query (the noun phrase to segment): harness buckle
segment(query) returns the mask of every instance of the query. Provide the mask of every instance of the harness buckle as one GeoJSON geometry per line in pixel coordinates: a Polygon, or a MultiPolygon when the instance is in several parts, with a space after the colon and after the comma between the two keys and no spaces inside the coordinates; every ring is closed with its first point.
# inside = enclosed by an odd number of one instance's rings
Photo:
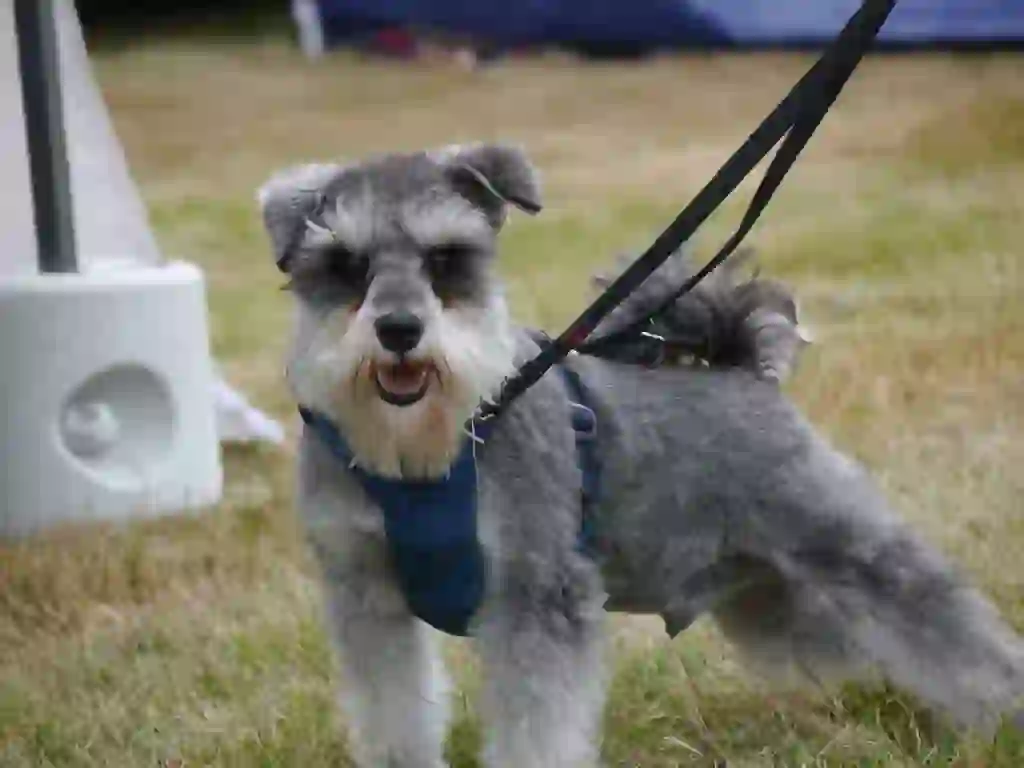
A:
{"type": "Polygon", "coordinates": [[[589,407],[581,403],[575,402],[571,402],[572,414],[572,426],[578,441],[590,441],[595,439],[597,435],[597,418],[595,412],[589,407]]]}

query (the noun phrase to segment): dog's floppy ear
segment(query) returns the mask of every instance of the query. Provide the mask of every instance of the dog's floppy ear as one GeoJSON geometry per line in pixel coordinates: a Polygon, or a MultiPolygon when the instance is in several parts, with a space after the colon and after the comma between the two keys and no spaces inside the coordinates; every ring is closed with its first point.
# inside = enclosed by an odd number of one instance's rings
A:
{"type": "Polygon", "coordinates": [[[501,144],[479,144],[453,148],[445,152],[446,165],[457,188],[490,214],[498,226],[504,221],[507,204],[511,204],[531,215],[539,213],[542,208],[540,186],[537,172],[523,151],[517,147],[501,144]]]}
{"type": "Polygon", "coordinates": [[[257,195],[265,228],[271,242],[276,264],[281,271],[288,272],[296,248],[302,243],[307,231],[320,226],[317,222],[324,200],[324,190],[328,182],[340,172],[340,166],[325,164],[308,164],[286,168],[271,176],[260,188],[257,195]]]}

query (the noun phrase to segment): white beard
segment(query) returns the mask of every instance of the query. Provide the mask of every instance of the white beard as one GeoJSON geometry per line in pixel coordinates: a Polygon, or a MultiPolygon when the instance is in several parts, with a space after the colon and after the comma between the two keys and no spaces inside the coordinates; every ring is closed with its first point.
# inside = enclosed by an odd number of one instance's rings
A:
{"type": "Polygon", "coordinates": [[[429,478],[445,476],[467,439],[466,424],[482,401],[492,399],[514,369],[514,338],[505,299],[495,296],[486,309],[462,307],[442,308],[439,300],[425,319],[424,337],[408,359],[433,364],[437,371],[422,400],[402,408],[382,401],[372,376],[370,362],[394,363],[394,357],[380,346],[366,304],[355,312],[344,306],[322,316],[300,302],[287,373],[288,380],[298,403],[323,413],[335,422],[353,453],[354,462],[365,470],[386,477],[429,478]]]}

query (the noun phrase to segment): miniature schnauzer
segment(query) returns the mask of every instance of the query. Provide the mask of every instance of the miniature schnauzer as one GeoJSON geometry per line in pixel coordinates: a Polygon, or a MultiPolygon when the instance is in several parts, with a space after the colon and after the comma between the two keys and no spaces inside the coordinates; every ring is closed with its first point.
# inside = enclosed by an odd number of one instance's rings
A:
{"type": "MultiPolygon", "coordinates": [[[[306,421],[298,464],[298,506],[324,580],[327,614],[343,675],[341,700],[357,765],[431,767],[442,766],[448,696],[435,627],[474,637],[484,668],[485,764],[507,768],[563,768],[596,764],[605,691],[603,624],[607,610],[660,615],[672,637],[708,613],[744,654],[770,673],[794,670],[815,676],[880,674],[964,726],[989,726],[1012,707],[1024,689],[1023,645],[986,600],[894,515],[866,472],[831,446],[793,406],[779,386],[795,362],[802,334],[787,290],[763,281],[715,277],[679,301],[663,322],[689,331],[698,365],[646,365],[576,354],[551,371],[481,431],[473,414],[543,342],[511,319],[496,268],[496,239],[512,207],[533,214],[542,208],[536,172],[518,147],[484,144],[378,156],[353,164],[306,165],[275,174],[260,190],[261,213],[279,266],[295,297],[295,325],[286,378],[306,421]],[[581,412],[591,417],[586,436],[575,425],[581,412]],[[598,492],[583,492],[596,472],[598,492]]],[[[691,267],[681,253],[650,279],[646,288],[607,319],[605,328],[644,315],[691,267]]]]}

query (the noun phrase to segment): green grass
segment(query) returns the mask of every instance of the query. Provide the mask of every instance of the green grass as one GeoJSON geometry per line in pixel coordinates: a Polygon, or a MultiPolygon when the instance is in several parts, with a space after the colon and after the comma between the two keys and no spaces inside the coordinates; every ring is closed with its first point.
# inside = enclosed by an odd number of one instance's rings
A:
{"type": "MultiPolygon", "coordinates": [[[[290,314],[257,219],[253,190],[274,168],[304,159],[501,136],[525,143],[544,173],[547,208],[537,219],[516,218],[506,236],[502,263],[521,319],[554,328],[577,313],[590,293],[586,279],[621,251],[641,248],[697,190],[809,63],[806,57],[780,54],[681,57],[622,66],[587,66],[553,57],[515,61],[476,76],[438,64],[409,66],[365,62],[344,54],[308,64],[271,28],[252,38],[204,38],[197,30],[99,46],[99,76],[166,253],[200,263],[207,275],[214,351],[228,376],[259,404],[295,427],[280,371],[290,314]]],[[[874,469],[900,512],[976,579],[1017,627],[1024,627],[1021,500],[1024,496],[1024,264],[1020,250],[1024,203],[1024,84],[1016,57],[935,55],[869,59],[767,212],[754,237],[765,272],[792,281],[818,337],[791,386],[792,394],[834,440],[874,469]]],[[[335,676],[320,619],[316,583],[291,506],[292,467],[289,450],[233,449],[227,452],[224,503],[204,514],[129,525],[71,529],[0,546],[0,766],[347,766],[345,735],[335,713],[335,676]]],[[[1024,746],[1008,729],[988,741],[953,735],[905,696],[883,688],[773,689],[749,674],[707,621],[670,643],[656,621],[615,617],[615,673],[605,718],[604,757],[609,766],[1019,766],[1024,746]]],[[[470,647],[452,640],[447,649],[459,690],[448,756],[457,768],[476,766],[481,733],[475,706],[479,672],[470,647]]],[[[707,249],[735,227],[752,185],[748,183],[700,235],[707,249]]]]}

